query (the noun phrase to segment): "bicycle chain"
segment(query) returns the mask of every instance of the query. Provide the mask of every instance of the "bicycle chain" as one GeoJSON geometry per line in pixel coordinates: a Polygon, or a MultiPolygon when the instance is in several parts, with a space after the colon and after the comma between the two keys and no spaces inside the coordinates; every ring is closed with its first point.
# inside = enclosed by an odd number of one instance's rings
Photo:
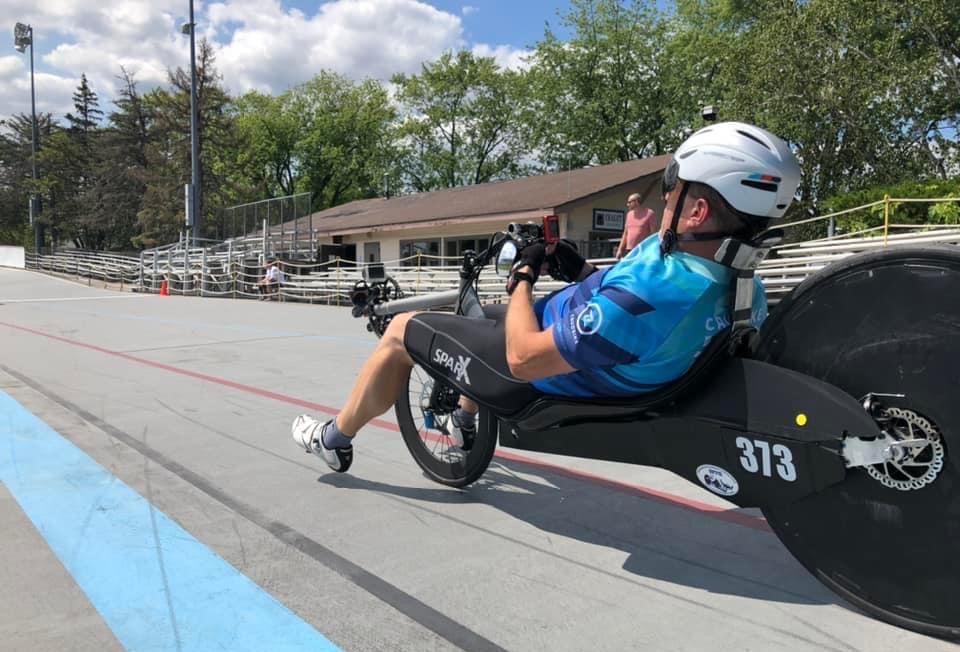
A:
{"type": "MultiPolygon", "coordinates": [[[[902,491],[908,491],[920,489],[932,483],[938,476],[943,467],[945,452],[940,431],[933,423],[912,411],[893,407],[887,407],[883,409],[882,417],[894,421],[898,420],[907,424],[907,437],[911,436],[910,425],[917,427],[928,441],[931,452],[931,459],[924,473],[916,477],[911,476],[910,472],[904,469],[903,463],[897,464],[890,462],[868,466],[866,468],[867,473],[886,487],[902,491]],[[900,479],[892,477],[889,467],[892,463],[898,475],[904,476],[909,479],[900,479]]],[[[911,462],[917,458],[917,454],[913,454],[906,461],[911,462]]],[[[906,469],[915,470],[918,466],[907,466],[906,469]]],[[[925,453],[929,449],[925,448],[920,453],[925,453]]],[[[904,433],[896,432],[897,436],[904,433]]]]}

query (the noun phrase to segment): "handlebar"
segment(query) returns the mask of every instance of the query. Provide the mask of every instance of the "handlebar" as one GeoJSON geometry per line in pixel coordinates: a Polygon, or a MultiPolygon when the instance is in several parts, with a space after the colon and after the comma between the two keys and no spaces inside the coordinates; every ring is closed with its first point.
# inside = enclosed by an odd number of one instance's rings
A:
{"type": "MultiPolygon", "coordinates": [[[[490,245],[482,252],[464,251],[460,274],[460,289],[431,295],[424,303],[432,305],[417,306],[417,310],[431,307],[435,300],[444,299],[443,305],[448,305],[447,298],[453,299],[459,305],[463,300],[468,287],[476,285],[481,272],[493,259],[498,258],[504,245],[508,242],[514,242],[518,251],[529,245],[539,242],[550,244],[559,240],[556,216],[546,216],[540,225],[533,222],[521,223],[510,223],[505,231],[498,231],[492,235],[490,245]]],[[[350,296],[353,306],[352,313],[354,317],[367,317],[369,321],[367,328],[382,337],[394,311],[378,308],[381,304],[403,298],[403,293],[394,278],[387,275],[381,264],[378,270],[379,274],[367,273],[364,279],[356,282],[350,296]]],[[[412,301],[406,298],[402,303],[412,301]]]]}

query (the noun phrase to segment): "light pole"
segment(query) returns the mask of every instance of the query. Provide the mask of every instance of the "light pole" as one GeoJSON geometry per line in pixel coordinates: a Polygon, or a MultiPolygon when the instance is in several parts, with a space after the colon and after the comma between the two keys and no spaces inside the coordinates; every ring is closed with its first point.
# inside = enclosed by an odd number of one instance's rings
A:
{"type": "Polygon", "coordinates": [[[194,0],[189,0],[189,23],[183,25],[181,29],[183,34],[189,34],[190,42],[191,85],[190,96],[191,126],[191,184],[187,209],[189,222],[188,226],[192,226],[192,233],[195,245],[199,232],[200,213],[198,209],[201,196],[200,166],[198,155],[199,144],[198,125],[198,106],[195,44],[194,0]]]}
{"type": "MultiPolygon", "coordinates": [[[[29,45],[30,49],[31,108],[32,142],[32,176],[35,187],[37,180],[36,158],[39,138],[39,133],[35,107],[34,60],[33,32],[32,26],[17,22],[15,26],[15,48],[22,54],[29,45]]],[[[39,202],[34,192],[31,192],[29,210],[30,223],[33,228],[36,254],[40,255],[41,243],[41,233],[39,221],[39,202]]]]}

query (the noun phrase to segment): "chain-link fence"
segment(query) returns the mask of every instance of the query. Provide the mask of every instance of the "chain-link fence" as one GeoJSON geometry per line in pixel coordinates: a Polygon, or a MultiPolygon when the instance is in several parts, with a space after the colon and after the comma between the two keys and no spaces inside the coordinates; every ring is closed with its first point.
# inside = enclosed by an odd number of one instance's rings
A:
{"type": "Polygon", "coordinates": [[[311,197],[310,193],[300,193],[289,196],[267,199],[221,209],[218,213],[216,236],[220,241],[247,236],[262,235],[265,222],[272,241],[279,237],[280,249],[296,252],[313,253],[316,249],[313,231],[311,197]]]}

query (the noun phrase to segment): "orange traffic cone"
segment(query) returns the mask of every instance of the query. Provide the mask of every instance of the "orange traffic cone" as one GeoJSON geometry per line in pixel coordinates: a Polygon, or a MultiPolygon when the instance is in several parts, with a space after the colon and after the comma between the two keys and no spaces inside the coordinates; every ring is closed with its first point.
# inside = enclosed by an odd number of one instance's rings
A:
{"type": "Polygon", "coordinates": [[[169,296],[168,282],[165,278],[161,283],[160,292],[160,296],[169,296]]]}

